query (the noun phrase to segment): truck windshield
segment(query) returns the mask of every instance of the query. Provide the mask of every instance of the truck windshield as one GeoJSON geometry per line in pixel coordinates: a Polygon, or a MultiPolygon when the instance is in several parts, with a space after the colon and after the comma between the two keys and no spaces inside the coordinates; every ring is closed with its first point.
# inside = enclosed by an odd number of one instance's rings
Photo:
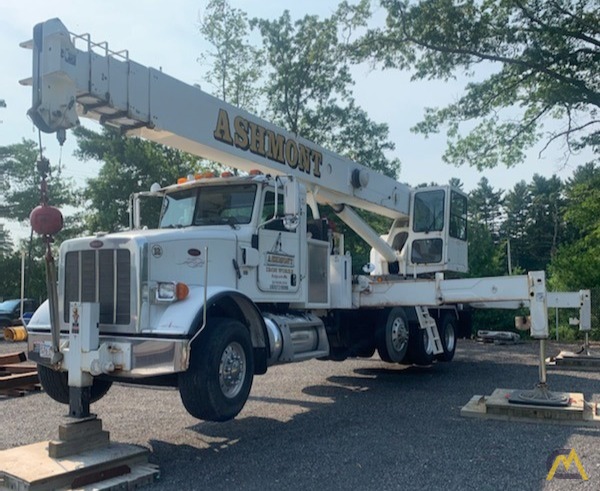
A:
{"type": "Polygon", "coordinates": [[[209,186],[179,191],[167,194],[164,198],[160,223],[160,228],[176,228],[194,225],[200,226],[205,225],[225,225],[246,224],[251,221],[256,192],[256,184],[243,184],[243,185],[209,186]]]}

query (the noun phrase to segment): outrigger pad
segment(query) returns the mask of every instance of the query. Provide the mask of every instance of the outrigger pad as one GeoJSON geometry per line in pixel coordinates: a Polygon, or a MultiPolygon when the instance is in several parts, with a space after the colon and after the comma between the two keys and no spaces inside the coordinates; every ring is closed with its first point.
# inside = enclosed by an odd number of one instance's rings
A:
{"type": "Polygon", "coordinates": [[[568,393],[560,392],[553,392],[549,390],[546,384],[539,383],[533,390],[519,390],[513,391],[508,399],[508,403],[519,404],[523,404],[541,406],[564,407],[568,406],[570,401],[570,396],[568,393]]]}

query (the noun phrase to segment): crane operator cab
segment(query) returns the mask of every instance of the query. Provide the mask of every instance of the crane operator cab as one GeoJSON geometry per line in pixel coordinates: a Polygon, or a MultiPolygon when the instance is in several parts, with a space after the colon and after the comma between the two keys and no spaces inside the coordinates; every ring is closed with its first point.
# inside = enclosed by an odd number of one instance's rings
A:
{"type": "MultiPolygon", "coordinates": [[[[464,193],[450,186],[421,187],[411,192],[409,216],[395,219],[388,234],[381,237],[397,252],[399,259],[399,274],[407,277],[446,271],[459,272],[468,272],[467,233],[467,198],[464,193]]],[[[388,274],[388,262],[376,251],[372,249],[370,260],[374,267],[372,275],[388,274]]]]}

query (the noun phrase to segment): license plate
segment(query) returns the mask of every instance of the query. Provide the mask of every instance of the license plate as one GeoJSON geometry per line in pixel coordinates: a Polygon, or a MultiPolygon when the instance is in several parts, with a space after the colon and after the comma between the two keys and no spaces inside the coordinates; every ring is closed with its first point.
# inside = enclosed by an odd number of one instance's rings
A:
{"type": "Polygon", "coordinates": [[[45,342],[39,344],[39,354],[41,358],[45,358],[50,359],[52,358],[52,347],[51,343],[47,343],[45,342]]]}

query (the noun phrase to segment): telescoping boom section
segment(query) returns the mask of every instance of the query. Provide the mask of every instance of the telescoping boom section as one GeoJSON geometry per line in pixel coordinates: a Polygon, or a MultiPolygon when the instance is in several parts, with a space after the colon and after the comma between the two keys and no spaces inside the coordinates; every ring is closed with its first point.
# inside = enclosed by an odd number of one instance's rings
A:
{"type": "Polygon", "coordinates": [[[153,68],[148,68],[130,60],[126,51],[110,52],[106,43],[93,44],[88,35],[72,36],[59,19],[53,19],[35,26],[33,44],[33,99],[30,114],[36,125],[45,132],[59,132],[77,126],[80,116],[99,120],[103,124],[118,128],[128,135],[135,135],[246,171],[257,169],[272,175],[291,175],[301,180],[321,203],[347,203],[394,219],[409,214],[409,187],[355,162],[351,161],[210,95],[153,68]]]}

